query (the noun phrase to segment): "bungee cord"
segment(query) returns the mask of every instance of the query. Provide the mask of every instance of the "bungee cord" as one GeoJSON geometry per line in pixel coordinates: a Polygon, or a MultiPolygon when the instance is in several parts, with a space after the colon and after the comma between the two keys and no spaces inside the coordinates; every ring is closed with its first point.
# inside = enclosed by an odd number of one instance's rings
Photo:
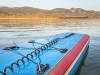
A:
{"type": "Polygon", "coordinates": [[[24,65],[25,61],[24,60],[25,58],[38,66],[36,68],[37,74],[42,74],[49,69],[49,64],[41,64],[41,59],[39,54],[40,52],[46,50],[44,49],[51,50],[57,50],[61,52],[62,53],[64,53],[68,50],[65,48],[58,48],[51,46],[56,43],[62,39],[67,38],[70,36],[74,35],[76,33],[72,33],[62,38],[57,38],[51,41],[46,44],[39,43],[34,41],[34,40],[28,42],[28,43],[32,43],[33,47],[34,48],[29,48],[21,47],[17,46],[15,42],[13,42],[15,46],[7,47],[1,50],[5,50],[15,52],[19,55],[22,56],[22,59],[17,60],[17,62],[14,62],[10,65],[12,66],[8,66],[4,68],[4,71],[0,71],[0,73],[3,73],[1,74],[6,75],[6,73],[7,69],[11,69],[12,73],[14,70],[13,69],[13,65],[17,65],[19,68],[19,62],[18,64],[19,61],[23,62],[24,65]],[[35,50],[25,56],[17,50],[20,48],[26,49],[35,50]],[[36,62],[29,58],[29,57],[33,58],[34,57],[33,54],[37,55],[39,60],[39,62],[36,62]],[[42,45],[41,47],[37,48],[36,49],[34,43],[42,45]],[[54,48],[52,49],[48,49],[48,47],[54,48]]]}

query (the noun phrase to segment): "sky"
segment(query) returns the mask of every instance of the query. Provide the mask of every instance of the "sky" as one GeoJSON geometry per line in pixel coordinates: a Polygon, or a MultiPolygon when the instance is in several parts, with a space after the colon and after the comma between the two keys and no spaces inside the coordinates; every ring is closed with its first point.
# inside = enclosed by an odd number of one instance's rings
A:
{"type": "Polygon", "coordinates": [[[0,6],[16,7],[20,7],[27,6],[36,8],[45,9],[52,10],[50,9],[59,8],[64,8],[68,9],[73,8],[81,8],[87,10],[91,10],[100,11],[100,0],[0,0],[0,6]]]}

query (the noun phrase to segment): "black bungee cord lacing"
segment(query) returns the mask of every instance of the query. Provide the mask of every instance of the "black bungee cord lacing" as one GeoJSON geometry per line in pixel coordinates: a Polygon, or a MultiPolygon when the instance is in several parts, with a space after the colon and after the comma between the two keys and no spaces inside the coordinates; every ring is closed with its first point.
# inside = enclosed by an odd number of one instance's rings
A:
{"type": "Polygon", "coordinates": [[[38,43],[34,41],[30,41],[27,43],[32,43],[34,48],[29,48],[19,47],[15,44],[17,43],[15,43],[14,42],[15,46],[7,47],[4,49],[2,50],[10,50],[22,48],[27,49],[35,49],[35,51],[33,51],[29,54],[26,55],[28,56],[25,56],[16,50],[14,51],[16,52],[20,55],[24,57],[23,58],[18,60],[17,61],[17,62],[13,62],[11,65],[11,67],[9,66],[5,67],[4,71],[5,72],[1,71],[0,72],[1,73],[4,75],[6,75],[6,71],[8,68],[11,69],[12,73],[14,71],[13,66],[13,65],[17,65],[18,68],[19,66],[19,64],[18,63],[20,60],[24,65],[25,62],[24,61],[25,57],[26,59],[31,61],[32,62],[37,65],[37,70],[36,68],[37,74],[42,74],[47,70],[49,69],[49,64],[41,64],[41,62],[40,55],[39,57],[38,55],[39,59],[40,62],[38,63],[37,63],[30,59],[29,57],[33,58],[33,54],[32,56],[33,52],[36,56],[39,52],[40,54],[41,49],[42,51],[46,49],[50,46],[53,48],[59,50],[60,52],[64,53],[68,50],[66,49],[56,48],[51,46],[52,45],[60,40],[68,37],[74,34],[75,33],[72,33],[68,35],[63,38],[59,39],[61,38],[57,38],[46,44],[44,44],[38,43]],[[38,47],[40,48],[35,48],[34,43],[40,44],[44,46],[38,47]],[[63,51],[61,51],[61,50],[62,50],[63,51]]]}
{"type": "Polygon", "coordinates": [[[1,74],[6,75],[6,73],[2,71],[0,71],[0,73],[3,73],[1,74]]]}
{"type": "MultiPolygon", "coordinates": [[[[29,50],[33,50],[35,48],[30,48],[22,47],[16,46],[18,47],[14,46],[9,46],[11,47],[6,47],[3,49],[2,50],[10,51],[14,49],[14,50],[17,49],[22,48],[22,50],[26,49],[29,50]]],[[[5,53],[6,52],[2,52],[1,54],[5,53]]]]}
{"type": "MultiPolygon", "coordinates": [[[[33,52],[38,56],[39,60],[39,63],[35,62],[32,60],[28,58],[28,60],[29,60],[35,64],[37,65],[36,72],[37,70],[37,74],[42,74],[47,70],[49,69],[49,64],[41,64],[41,59],[39,55],[36,51],[36,50],[33,52]]],[[[25,56],[16,50],[16,52],[20,54],[20,55],[24,57],[25,56]]],[[[15,46],[17,47],[16,43],[14,41],[15,46]]],[[[34,45],[33,44],[34,48],[35,50],[36,49],[34,45]]]]}
{"type": "MultiPolygon", "coordinates": [[[[62,53],[64,53],[68,50],[65,48],[57,48],[50,45],[52,45],[60,40],[60,38],[57,38],[53,40],[52,41],[47,43],[48,44],[44,44],[36,42],[33,40],[28,42],[28,43],[32,43],[33,47],[35,42],[36,43],[44,46],[49,46],[55,49],[52,49],[53,50],[57,50],[61,52],[62,53]]],[[[47,49],[47,50],[51,50],[51,49],[47,49]]]]}
{"type": "Polygon", "coordinates": [[[16,46],[18,47],[14,46],[9,46],[11,47],[6,47],[2,50],[11,50],[16,48],[19,49],[17,48],[29,49],[31,50],[35,48],[30,48],[22,47],[16,46]]]}
{"type": "MultiPolygon", "coordinates": [[[[70,34],[64,37],[65,38],[67,38],[75,34],[76,33],[70,33],[70,34]]],[[[62,37],[62,39],[63,39],[63,38],[62,37]]]]}
{"type": "MultiPolygon", "coordinates": [[[[65,37],[62,38],[57,38],[46,44],[39,43],[34,41],[34,40],[30,41],[28,43],[32,43],[33,46],[35,45],[33,43],[36,43],[41,45],[49,45],[50,47],[54,48],[54,50],[59,50],[61,53],[64,53],[68,51],[68,49],[65,48],[57,48],[50,45],[53,45],[54,43],[58,42],[58,41],[67,38],[75,34],[75,33],[70,33],[69,35],[67,35],[65,37]]],[[[49,49],[48,49],[49,50],[49,49]]],[[[50,50],[51,50],[51,49],[50,50]]],[[[53,50],[53,49],[52,50],[53,50]]]]}
{"type": "MultiPolygon", "coordinates": [[[[25,58],[33,63],[37,65],[36,70],[37,74],[42,74],[47,70],[49,69],[49,64],[41,64],[41,59],[38,53],[40,51],[36,51],[39,50],[35,48],[35,46],[33,47],[37,50],[31,52],[31,54],[27,54],[27,56],[25,56],[21,53],[16,50],[13,51],[18,52],[16,53],[20,55],[24,57],[23,58],[18,60],[17,59],[17,63],[15,62],[11,64],[11,68],[10,66],[5,67],[4,72],[2,72],[2,74],[6,74],[6,70],[7,68],[11,69],[12,73],[14,71],[12,67],[13,67],[14,64],[18,66],[19,67],[18,61],[19,63],[19,61],[23,62],[24,65],[25,61],[24,63],[24,58],[25,58]],[[33,54],[32,56],[33,53],[38,56],[39,60],[39,63],[35,62],[29,58],[30,55],[33,59],[33,54]]],[[[13,43],[15,44],[14,48],[8,49],[10,50],[14,49],[18,49],[19,48],[16,44],[15,42],[13,43]]],[[[2,49],[5,50],[7,49],[2,49]]]]}

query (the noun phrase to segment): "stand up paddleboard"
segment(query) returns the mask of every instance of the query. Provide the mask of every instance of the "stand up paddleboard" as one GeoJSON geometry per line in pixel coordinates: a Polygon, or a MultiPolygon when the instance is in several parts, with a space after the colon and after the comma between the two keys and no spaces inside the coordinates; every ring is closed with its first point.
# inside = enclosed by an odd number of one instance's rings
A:
{"type": "Polygon", "coordinates": [[[31,40],[31,41],[25,43],[17,44],[14,41],[14,45],[9,47],[5,47],[4,49],[0,49],[0,75],[75,75],[76,72],[83,58],[85,53],[88,48],[89,44],[89,35],[76,33],[67,32],[67,33],[58,34],[56,35],[43,38],[35,40],[31,40]]]}

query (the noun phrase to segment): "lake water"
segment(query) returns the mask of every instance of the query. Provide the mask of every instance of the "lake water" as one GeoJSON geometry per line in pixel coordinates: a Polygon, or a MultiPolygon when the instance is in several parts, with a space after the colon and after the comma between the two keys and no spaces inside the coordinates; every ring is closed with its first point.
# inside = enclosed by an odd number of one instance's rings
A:
{"type": "Polygon", "coordinates": [[[0,20],[0,48],[4,48],[4,47],[13,45],[13,42],[19,43],[26,42],[30,40],[31,40],[43,37],[57,34],[67,32],[71,32],[84,33],[90,35],[90,41],[89,48],[80,66],[76,74],[77,75],[100,75],[100,19],[39,19],[41,20],[36,19],[32,20],[33,19],[23,20],[25,19],[21,20],[23,19],[20,20],[17,19],[13,20],[0,20]]]}

